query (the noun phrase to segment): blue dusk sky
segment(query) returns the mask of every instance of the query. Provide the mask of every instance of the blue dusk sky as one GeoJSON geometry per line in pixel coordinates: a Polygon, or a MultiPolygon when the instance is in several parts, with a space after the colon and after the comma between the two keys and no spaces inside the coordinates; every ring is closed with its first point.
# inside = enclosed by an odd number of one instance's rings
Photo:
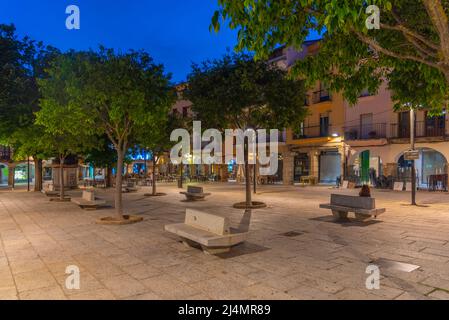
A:
{"type": "Polygon", "coordinates": [[[209,58],[217,58],[234,48],[237,40],[237,32],[223,27],[218,34],[208,31],[212,15],[218,7],[216,0],[130,0],[126,1],[110,0],[0,0],[0,23],[14,23],[20,36],[27,35],[36,40],[41,40],[62,50],[75,49],[96,49],[100,43],[107,47],[123,50],[134,49],[143,49],[151,54],[158,63],[163,63],[167,71],[173,74],[173,81],[178,82],[185,80],[192,62],[200,62],[209,58]],[[68,16],[65,12],[68,5],[77,5],[80,10],[80,30],[68,30],[64,24],[68,16]]]}

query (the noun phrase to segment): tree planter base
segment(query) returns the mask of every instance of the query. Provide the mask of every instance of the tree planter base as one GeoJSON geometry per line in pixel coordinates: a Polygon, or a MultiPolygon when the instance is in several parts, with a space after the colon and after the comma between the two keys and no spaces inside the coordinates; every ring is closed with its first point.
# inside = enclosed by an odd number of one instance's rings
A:
{"type": "MultiPolygon", "coordinates": [[[[265,203],[257,201],[252,201],[252,205],[248,208],[253,209],[257,209],[266,208],[267,206],[265,203]]],[[[246,209],[247,207],[246,202],[244,202],[234,203],[233,207],[239,209],[246,209]]]]}
{"type": "Polygon", "coordinates": [[[97,224],[110,225],[124,225],[131,224],[143,221],[143,217],[132,215],[124,215],[122,220],[115,217],[111,217],[111,216],[101,218],[96,221],[97,224]]]}
{"type": "Polygon", "coordinates": [[[149,193],[145,193],[144,196],[147,197],[152,197],[161,196],[165,196],[168,194],[164,193],[159,193],[159,192],[155,194],[149,193]]]}
{"type": "Polygon", "coordinates": [[[65,198],[61,200],[62,199],[54,197],[49,199],[51,202],[70,202],[71,200],[71,198],[69,197],[65,197],[65,198]]]}

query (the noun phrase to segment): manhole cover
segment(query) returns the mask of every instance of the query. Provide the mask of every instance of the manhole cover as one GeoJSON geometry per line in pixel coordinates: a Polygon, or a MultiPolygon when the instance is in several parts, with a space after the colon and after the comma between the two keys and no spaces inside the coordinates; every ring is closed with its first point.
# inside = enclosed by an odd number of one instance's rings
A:
{"type": "Polygon", "coordinates": [[[289,237],[294,237],[304,234],[301,232],[294,231],[291,231],[281,234],[282,236],[289,237]]]}
{"type": "Polygon", "coordinates": [[[385,258],[380,258],[369,262],[381,268],[399,271],[406,272],[411,272],[421,267],[420,266],[401,262],[391,260],[383,259],[385,258]]]}

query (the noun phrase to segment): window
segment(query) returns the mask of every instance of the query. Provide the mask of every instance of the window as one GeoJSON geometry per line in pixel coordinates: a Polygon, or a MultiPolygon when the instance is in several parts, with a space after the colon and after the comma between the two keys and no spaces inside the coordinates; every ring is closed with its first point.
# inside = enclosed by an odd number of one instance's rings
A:
{"type": "Polygon", "coordinates": [[[361,129],[360,127],[361,138],[363,139],[367,139],[371,137],[376,134],[373,129],[373,116],[372,112],[367,114],[361,114],[360,117],[360,123],[361,129]]]}
{"type": "Polygon", "coordinates": [[[329,136],[329,114],[327,113],[323,114],[320,114],[320,137],[325,137],[329,136]]]}
{"type": "Polygon", "coordinates": [[[328,88],[325,84],[321,83],[320,84],[320,89],[319,100],[320,102],[324,101],[328,101],[330,100],[330,96],[328,88]]]}
{"type": "Polygon", "coordinates": [[[410,112],[408,111],[403,111],[405,112],[400,112],[398,115],[398,123],[399,121],[398,130],[398,137],[401,138],[406,138],[410,137],[410,112]]]}
{"type": "Polygon", "coordinates": [[[425,132],[427,137],[439,136],[443,136],[445,133],[445,115],[433,116],[428,115],[426,111],[426,113],[425,132]]]}

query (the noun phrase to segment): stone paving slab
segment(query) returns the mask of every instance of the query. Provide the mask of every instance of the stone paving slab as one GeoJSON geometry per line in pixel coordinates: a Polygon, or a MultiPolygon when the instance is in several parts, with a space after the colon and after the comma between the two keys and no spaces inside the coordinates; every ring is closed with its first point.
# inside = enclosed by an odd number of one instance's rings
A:
{"type": "MultiPolygon", "coordinates": [[[[402,192],[373,191],[377,206],[387,208],[387,212],[372,223],[336,223],[328,210],[318,208],[319,203],[327,202],[331,193],[356,194],[358,190],[340,190],[322,186],[312,187],[260,186],[254,200],[267,202],[268,208],[253,210],[248,241],[228,253],[217,256],[205,255],[200,250],[184,247],[176,236],[166,233],[163,228],[165,224],[183,222],[186,207],[228,217],[234,227],[239,224],[243,211],[231,207],[234,202],[244,201],[244,186],[237,184],[207,183],[203,188],[213,194],[203,202],[185,202],[174,185],[162,184],[159,191],[167,193],[164,197],[150,198],[142,196],[148,189],[142,188],[138,193],[124,194],[125,212],[145,217],[143,222],[124,226],[104,226],[95,224],[95,219],[114,213],[111,207],[93,211],[85,211],[71,203],[52,203],[42,194],[33,192],[0,190],[0,299],[192,299],[196,300],[223,299],[449,299],[449,195],[445,193],[418,192],[418,201],[427,205],[422,207],[408,207],[409,194],[402,192]],[[365,284],[367,277],[366,268],[371,262],[380,258],[417,265],[421,268],[409,273],[381,269],[380,290],[368,290],[365,284]],[[80,268],[80,289],[67,289],[65,285],[68,275],[65,268],[74,264],[80,268]]],[[[110,207],[113,203],[113,190],[98,189],[97,194],[106,200],[110,207]]],[[[76,197],[82,191],[69,191],[76,197]]]]}

